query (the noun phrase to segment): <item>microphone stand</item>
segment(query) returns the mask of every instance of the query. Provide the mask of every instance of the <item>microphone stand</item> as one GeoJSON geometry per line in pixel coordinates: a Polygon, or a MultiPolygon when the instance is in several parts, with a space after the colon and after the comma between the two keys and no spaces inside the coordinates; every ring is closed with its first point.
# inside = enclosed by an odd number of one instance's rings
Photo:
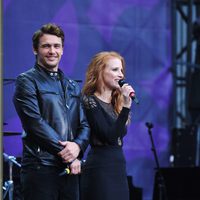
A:
{"type": "Polygon", "coordinates": [[[18,167],[22,167],[20,166],[22,165],[17,162],[15,157],[14,156],[10,156],[5,153],[3,153],[3,156],[6,162],[8,162],[9,168],[9,180],[7,181],[5,181],[3,188],[3,190],[5,190],[3,194],[3,199],[5,199],[8,192],[9,196],[9,200],[13,200],[14,183],[13,180],[13,164],[17,165],[18,167]]]}
{"type": "Polygon", "coordinates": [[[159,163],[157,154],[156,149],[154,143],[153,136],[152,138],[152,133],[151,129],[153,128],[153,124],[149,122],[146,122],[146,125],[148,129],[148,131],[150,138],[152,146],[151,149],[154,155],[155,160],[156,164],[157,176],[158,180],[158,184],[159,196],[158,200],[167,200],[166,186],[165,183],[163,175],[162,175],[159,163]]]}

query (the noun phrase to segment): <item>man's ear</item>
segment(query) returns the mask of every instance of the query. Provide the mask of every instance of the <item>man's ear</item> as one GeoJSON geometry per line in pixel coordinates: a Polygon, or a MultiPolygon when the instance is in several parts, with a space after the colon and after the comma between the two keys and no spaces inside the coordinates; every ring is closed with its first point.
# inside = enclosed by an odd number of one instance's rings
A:
{"type": "Polygon", "coordinates": [[[37,55],[37,51],[33,48],[33,51],[34,55],[37,55]]]}

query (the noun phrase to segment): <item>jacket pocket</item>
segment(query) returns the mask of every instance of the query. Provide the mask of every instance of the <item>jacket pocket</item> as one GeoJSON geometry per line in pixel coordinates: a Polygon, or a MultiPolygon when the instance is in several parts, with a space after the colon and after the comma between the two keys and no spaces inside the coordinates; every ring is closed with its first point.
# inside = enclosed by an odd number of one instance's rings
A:
{"type": "Polygon", "coordinates": [[[59,93],[54,91],[42,90],[40,90],[39,93],[44,94],[50,94],[59,95],[59,93]]]}

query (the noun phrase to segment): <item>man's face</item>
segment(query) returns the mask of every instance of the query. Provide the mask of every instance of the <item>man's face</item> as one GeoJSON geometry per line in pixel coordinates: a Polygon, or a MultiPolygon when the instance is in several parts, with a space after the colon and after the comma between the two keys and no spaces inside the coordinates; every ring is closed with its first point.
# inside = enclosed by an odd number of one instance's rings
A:
{"type": "Polygon", "coordinates": [[[46,34],[45,34],[40,38],[39,42],[38,49],[36,52],[34,49],[34,52],[37,56],[37,60],[38,64],[42,66],[48,70],[53,71],[57,71],[59,63],[63,53],[63,47],[61,38],[54,35],[46,34]]]}

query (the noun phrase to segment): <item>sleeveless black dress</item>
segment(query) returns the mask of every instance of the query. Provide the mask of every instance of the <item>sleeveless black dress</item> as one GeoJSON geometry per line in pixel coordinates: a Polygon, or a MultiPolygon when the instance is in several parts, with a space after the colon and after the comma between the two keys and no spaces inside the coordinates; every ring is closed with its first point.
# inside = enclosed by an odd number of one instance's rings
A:
{"type": "Polygon", "coordinates": [[[126,123],[128,117],[130,109],[124,107],[118,116],[115,113],[112,105],[101,101],[101,100],[94,96],[90,96],[88,97],[84,96],[83,99],[84,104],[87,118],[91,128],[90,144],[91,148],[87,156],[86,162],[82,171],[81,176],[81,200],[129,200],[129,191],[127,179],[126,168],[126,164],[122,148],[123,143],[122,138],[127,134],[126,123]]]}

